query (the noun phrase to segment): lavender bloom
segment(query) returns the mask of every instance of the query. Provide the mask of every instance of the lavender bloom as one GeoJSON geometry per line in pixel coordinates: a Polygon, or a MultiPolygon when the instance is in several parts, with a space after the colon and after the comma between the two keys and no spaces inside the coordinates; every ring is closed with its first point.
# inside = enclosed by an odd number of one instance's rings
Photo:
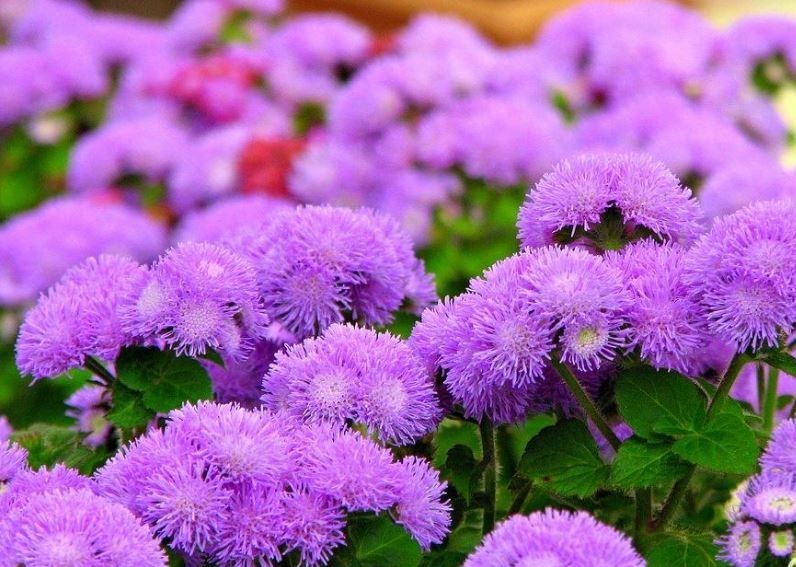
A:
{"type": "Polygon", "coordinates": [[[717,219],[712,228],[690,251],[686,259],[685,282],[692,287],[708,321],[710,331],[720,339],[734,345],[740,351],[778,345],[780,332],[790,333],[796,320],[794,301],[796,297],[796,280],[791,273],[789,259],[796,244],[796,205],[791,201],[772,201],[753,204],[729,216],[717,219]]]}
{"type": "Polygon", "coordinates": [[[139,176],[147,182],[154,183],[163,181],[187,144],[186,133],[165,116],[151,116],[140,118],[121,120],[109,123],[82,138],[73,149],[68,172],[68,186],[74,191],[83,193],[107,188],[121,181],[124,176],[139,176]]]}
{"type": "Polygon", "coordinates": [[[257,342],[253,350],[245,360],[240,360],[227,356],[223,357],[224,367],[209,361],[200,361],[208,372],[213,384],[214,399],[221,403],[237,402],[244,407],[252,409],[260,405],[262,380],[269,367],[273,362],[280,345],[269,340],[262,340],[257,342]]]}
{"type": "Polygon", "coordinates": [[[785,530],[781,531],[775,531],[770,533],[769,538],[768,547],[771,554],[777,557],[786,557],[790,555],[794,548],[794,536],[792,530],[785,530]]]}
{"type": "Polygon", "coordinates": [[[188,242],[171,249],[159,259],[148,273],[148,277],[129,294],[126,303],[119,308],[125,331],[140,340],[161,339],[180,354],[186,353],[190,356],[202,355],[209,349],[220,349],[230,356],[244,358],[253,347],[251,339],[264,337],[268,320],[257,292],[257,283],[254,269],[246,259],[233,251],[217,244],[188,242]]]}
{"type": "Polygon", "coordinates": [[[408,236],[388,217],[366,210],[358,211],[329,207],[304,207],[277,216],[249,248],[258,273],[259,288],[269,314],[299,339],[319,334],[331,324],[349,319],[371,325],[388,324],[406,297],[410,285],[417,284],[418,265],[408,236]]]}
{"type": "Polygon", "coordinates": [[[761,528],[755,521],[740,521],[733,524],[729,533],[718,539],[716,543],[720,546],[721,550],[718,558],[729,563],[733,567],[754,567],[756,560],[761,548],[761,528]]]}
{"type": "Polygon", "coordinates": [[[537,246],[560,241],[567,242],[588,239],[603,248],[616,248],[627,242],[650,234],[660,239],[691,241],[699,231],[700,210],[690,191],[681,187],[678,181],[661,163],[641,154],[596,154],[580,156],[560,163],[530,191],[518,219],[519,236],[524,246],[537,246]]]}
{"type": "Polygon", "coordinates": [[[628,332],[628,348],[638,348],[640,355],[654,367],[689,373],[695,360],[710,341],[704,317],[684,279],[686,249],[670,244],[659,245],[650,239],[630,245],[620,252],[608,255],[609,263],[621,269],[625,283],[632,297],[627,313],[630,326],[628,332]]]}
{"type": "Polygon", "coordinates": [[[91,447],[98,447],[106,443],[112,430],[112,424],[104,417],[110,404],[109,392],[103,386],[89,385],[78,390],[67,399],[66,403],[70,409],[65,413],[69,417],[74,418],[77,422],[76,426],[77,430],[87,434],[84,442],[91,447]]]}
{"type": "Polygon", "coordinates": [[[25,466],[17,472],[12,481],[7,485],[7,489],[0,494],[0,517],[6,516],[10,512],[28,502],[32,497],[54,491],[71,490],[92,490],[92,484],[90,479],[81,475],[75,470],[58,463],[50,469],[42,467],[34,471],[29,469],[25,466]]]}
{"type": "Polygon", "coordinates": [[[57,490],[34,496],[11,511],[6,521],[0,523],[0,541],[12,564],[31,565],[89,565],[97,561],[121,567],[165,567],[168,563],[165,555],[148,530],[125,508],[96,496],[89,490],[57,490]]]}
{"type": "Polygon", "coordinates": [[[792,472],[777,472],[769,471],[760,474],[752,478],[742,498],[741,512],[747,516],[761,523],[778,526],[796,523],[796,475],[792,472]]]}
{"type": "Polygon", "coordinates": [[[138,211],[123,205],[99,202],[93,200],[62,198],[47,203],[33,211],[16,216],[0,228],[0,303],[12,305],[35,299],[36,295],[57,281],[67,269],[89,257],[107,253],[125,255],[140,261],[147,261],[155,257],[165,246],[165,231],[161,226],[138,211]]]}
{"type": "Polygon", "coordinates": [[[27,451],[15,443],[4,440],[0,445],[0,493],[4,492],[7,486],[18,474],[27,469],[27,451]]]}
{"type": "Polygon", "coordinates": [[[699,200],[707,218],[714,218],[732,213],[756,201],[783,199],[796,197],[796,178],[793,174],[787,173],[773,160],[760,163],[745,161],[741,163],[729,164],[708,177],[699,193],[699,200]]]}
{"type": "Polygon", "coordinates": [[[599,522],[586,512],[571,512],[549,509],[527,516],[513,516],[503,522],[491,533],[485,537],[482,543],[465,561],[464,567],[510,567],[516,565],[539,565],[561,567],[584,565],[599,567],[643,567],[647,564],[633,548],[629,538],[611,527],[599,522]]]}
{"type": "Polygon", "coordinates": [[[91,258],[69,270],[55,286],[41,296],[37,305],[26,314],[16,342],[16,355],[17,365],[22,372],[31,374],[36,379],[52,377],[84,364],[86,357],[95,356],[105,360],[114,360],[121,347],[128,343],[119,318],[115,312],[126,296],[128,288],[143,279],[144,273],[141,267],[133,261],[119,256],[104,255],[98,258],[91,258]]]}
{"type": "Polygon", "coordinates": [[[236,231],[243,229],[257,230],[278,214],[293,208],[293,204],[288,201],[278,198],[259,195],[248,195],[231,197],[217,202],[203,210],[193,211],[183,216],[172,236],[172,241],[176,243],[189,241],[196,242],[221,242],[226,238],[233,236],[236,231]]]}
{"type": "Polygon", "coordinates": [[[326,421],[342,426],[350,422],[363,424],[385,443],[408,444],[433,431],[441,418],[433,384],[423,365],[403,342],[388,333],[378,334],[370,330],[346,325],[331,325],[320,338],[311,338],[276,355],[276,361],[263,380],[265,405],[276,411],[282,409],[300,419],[311,421],[326,421]]]}
{"type": "Polygon", "coordinates": [[[794,33],[796,29],[792,20],[786,18],[773,16],[751,16],[742,19],[727,32],[727,58],[744,66],[746,78],[750,79],[753,72],[758,70],[765,81],[775,90],[794,76],[796,68],[796,42],[794,42],[794,33]]]}
{"type": "Polygon", "coordinates": [[[446,484],[440,483],[439,473],[430,467],[428,463],[415,457],[407,457],[401,462],[400,473],[403,477],[398,483],[403,489],[398,498],[394,515],[396,522],[404,527],[421,546],[425,550],[429,550],[432,544],[442,542],[450,530],[451,518],[451,504],[442,500],[446,484]]]}
{"type": "Polygon", "coordinates": [[[325,564],[329,561],[334,549],[346,542],[343,532],[345,525],[345,519],[342,507],[332,498],[311,492],[296,490],[284,496],[282,503],[284,508],[283,527],[287,553],[293,550],[298,550],[302,562],[307,565],[325,564]]]}
{"type": "Polygon", "coordinates": [[[796,472],[796,439],[796,420],[790,419],[783,422],[773,431],[772,436],[760,461],[762,467],[764,471],[769,471],[785,473],[791,473],[796,472]]]}
{"type": "Polygon", "coordinates": [[[0,414],[0,443],[8,441],[13,433],[13,428],[10,422],[6,416],[0,414]]]}

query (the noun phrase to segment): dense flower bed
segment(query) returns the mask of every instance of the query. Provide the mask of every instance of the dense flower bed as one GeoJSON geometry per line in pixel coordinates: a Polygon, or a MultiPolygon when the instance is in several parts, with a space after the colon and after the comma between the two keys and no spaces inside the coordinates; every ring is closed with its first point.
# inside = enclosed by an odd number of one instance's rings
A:
{"type": "Polygon", "coordinates": [[[796,79],[796,20],[750,17],[723,31],[682,7],[655,1],[583,4],[553,19],[532,45],[498,48],[462,21],[426,14],[391,36],[379,36],[338,14],[285,15],[280,0],[188,0],[162,24],[96,12],[66,0],[10,0],[0,13],[0,216],[1,404],[12,419],[0,418],[0,567],[239,567],[343,565],[361,567],[615,567],[790,566],[796,559],[796,357],[796,175],[781,166],[793,137],[777,105],[796,79]]]}

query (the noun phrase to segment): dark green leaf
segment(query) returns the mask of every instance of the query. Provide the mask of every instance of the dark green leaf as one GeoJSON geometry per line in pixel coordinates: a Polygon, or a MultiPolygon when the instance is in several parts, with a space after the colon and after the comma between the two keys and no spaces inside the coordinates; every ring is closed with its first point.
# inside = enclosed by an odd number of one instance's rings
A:
{"type": "Polygon", "coordinates": [[[651,541],[647,555],[648,567],[714,567],[718,564],[714,558],[717,552],[710,536],[697,536],[682,534],[666,534],[651,541]]]}
{"type": "Polygon", "coordinates": [[[706,401],[705,397],[696,384],[687,378],[673,372],[657,371],[649,367],[628,369],[619,378],[616,388],[616,397],[620,412],[637,435],[648,439],[656,433],[671,435],[684,434],[695,430],[704,422],[706,401]]]}
{"type": "Polygon", "coordinates": [[[421,551],[419,546],[401,527],[397,525],[386,515],[381,515],[376,517],[371,516],[351,518],[348,523],[347,534],[348,545],[352,548],[353,554],[359,566],[366,567],[415,567],[420,562],[421,551]]]}
{"type": "Polygon", "coordinates": [[[13,440],[28,451],[28,462],[31,468],[50,467],[58,463],[62,463],[70,467],[75,468],[84,474],[90,474],[105,461],[108,455],[102,450],[94,451],[83,444],[83,435],[67,427],[44,424],[36,424],[27,429],[16,432],[12,435],[13,440]]]}
{"type": "Polygon", "coordinates": [[[576,420],[565,420],[543,430],[529,442],[518,469],[519,474],[536,481],[562,495],[584,497],[589,496],[606,483],[610,469],[601,459],[594,439],[584,424],[576,420]]]}
{"type": "Polygon", "coordinates": [[[129,388],[117,380],[113,385],[112,396],[112,408],[107,415],[108,419],[115,425],[123,429],[131,429],[144,427],[155,416],[155,412],[146,407],[143,400],[143,393],[129,388]]]}
{"type": "Polygon", "coordinates": [[[443,469],[443,478],[449,482],[464,499],[469,505],[473,493],[477,486],[478,479],[477,468],[478,464],[470,447],[463,445],[456,445],[448,451],[445,466],[443,469]]]}
{"type": "Polygon", "coordinates": [[[693,432],[676,441],[673,446],[673,451],[685,460],[714,471],[730,473],[749,474],[755,471],[759,450],[754,432],[743,419],[733,414],[722,413],[715,417],[700,431],[693,432]]]}
{"type": "Polygon", "coordinates": [[[784,352],[773,352],[765,356],[765,360],[769,365],[782,371],[792,376],[796,376],[796,359],[791,354],[784,352]]]}
{"type": "Polygon", "coordinates": [[[151,410],[164,413],[179,407],[185,402],[195,402],[212,397],[211,383],[206,371],[199,362],[191,358],[177,356],[171,351],[161,351],[155,348],[132,347],[123,350],[116,363],[117,377],[125,385],[134,390],[142,392],[144,405],[151,410]]]}
{"type": "Polygon", "coordinates": [[[661,443],[651,444],[635,437],[622,444],[613,463],[613,467],[611,475],[611,484],[621,488],[632,488],[651,487],[675,480],[684,474],[688,468],[688,464],[679,459],[673,452],[670,443],[661,443]]]}
{"type": "Polygon", "coordinates": [[[435,449],[433,464],[436,468],[440,469],[444,467],[447,459],[448,450],[457,445],[464,445],[468,447],[472,450],[474,456],[477,460],[481,458],[481,454],[480,437],[478,427],[475,423],[451,419],[445,419],[438,428],[434,439],[435,449]]]}

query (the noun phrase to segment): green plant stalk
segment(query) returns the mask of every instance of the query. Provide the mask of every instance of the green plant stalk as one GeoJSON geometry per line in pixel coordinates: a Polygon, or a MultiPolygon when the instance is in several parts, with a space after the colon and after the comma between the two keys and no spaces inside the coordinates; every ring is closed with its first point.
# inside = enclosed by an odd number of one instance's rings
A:
{"type": "Polygon", "coordinates": [[[776,368],[770,367],[765,398],[762,408],[763,424],[763,430],[769,435],[773,428],[775,415],[777,407],[779,372],[776,368]]]}
{"type": "Polygon", "coordinates": [[[529,480],[525,483],[523,485],[517,493],[511,505],[507,515],[510,516],[521,512],[527,498],[531,491],[533,482],[529,480]]]}
{"type": "Polygon", "coordinates": [[[83,365],[85,369],[102,379],[105,385],[110,385],[116,378],[107,369],[102,363],[92,356],[87,356],[83,365]]]}
{"type": "Polygon", "coordinates": [[[551,360],[552,365],[561,377],[588,417],[594,424],[602,434],[615,451],[621,446],[621,442],[612,429],[605,418],[574,375],[566,365],[558,360],[555,355],[551,360]]]}
{"type": "Polygon", "coordinates": [[[635,537],[637,541],[649,530],[652,519],[652,511],[653,501],[652,490],[649,488],[635,490],[636,509],[635,528],[635,537]]]}
{"type": "Polygon", "coordinates": [[[756,365],[756,378],[757,392],[758,408],[762,409],[764,405],[765,395],[765,368],[762,362],[758,362],[756,365]]]}
{"type": "MultiPolygon", "coordinates": [[[[664,528],[672,519],[688,489],[690,482],[696,471],[696,465],[690,465],[686,473],[673,486],[653,524],[653,531],[658,531],[664,528]]],[[[720,410],[729,394],[743,366],[751,360],[749,356],[739,352],[733,358],[708,406],[706,419],[710,420],[720,410]]]]}
{"type": "Polygon", "coordinates": [[[495,433],[493,424],[489,418],[484,417],[479,424],[479,429],[481,437],[483,454],[482,461],[484,493],[483,512],[483,521],[482,534],[486,535],[494,528],[496,517],[497,462],[495,447],[495,433]]]}

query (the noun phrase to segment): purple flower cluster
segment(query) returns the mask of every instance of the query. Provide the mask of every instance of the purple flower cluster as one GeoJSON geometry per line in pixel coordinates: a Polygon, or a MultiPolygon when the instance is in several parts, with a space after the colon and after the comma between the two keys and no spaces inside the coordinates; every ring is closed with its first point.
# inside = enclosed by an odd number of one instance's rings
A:
{"type": "Polygon", "coordinates": [[[497,527],[465,561],[464,567],[511,567],[519,565],[554,567],[578,567],[588,565],[592,567],[645,567],[646,563],[634,549],[627,536],[598,521],[586,512],[571,512],[549,509],[527,516],[512,516],[497,527]]]}
{"type": "Polygon", "coordinates": [[[95,494],[90,480],[59,464],[52,469],[29,470],[25,461],[27,452],[13,444],[5,444],[0,447],[0,545],[3,551],[0,562],[3,567],[13,567],[17,565],[72,565],[82,567],[99,563],[125,567],[164,567],[168,564],[166,556],[148,528],[125,507],[95,494]]]}
{"type": "Polygon", "coordinates": [[[350,422],[362,424],[386,443],[408,444],[435,430],[441,418],[432,380],[425,367],[406,344],[390,334],[379,334],[367,329],[346,325],[332,325],[321,337],[308,339],[278,354],[263,383],[265,406],[275,411],[280,411],[312,423],[326,422],[340,426],[350,422]]]}
{"type": "Polygon", "coordinates": [[[206,403],[172,412],[165,429],[153,431],[132,443],[97,473],[98,493],[128,507],[173,549],[187,557],[236,567],[277,561],[284,555],[296,550],[304,565],[326,564],[334,549],[343,544],[347,513],[388,511],[424,548],[442,540],[448,530],[450,508],[442,498],[445,485],[425,462],[411,457],[396,462],[389,452],[355,432],[336,431],[324,425],[304,426],[263,410],[247,410],[238,406],[206,403]]]}
{"type": "Polygon", "coordinates": [[[794,457],[796,445],[796,420],[790,419],[784,421],[776,428],[760,461],[762,471],[739,488],[739,501],[729,512],[731,524],[728,532],[717,541],[722,550],[719,557],[734,567],[753,567],[765,557],[789,557],[794,551],[793,527],[796,522],[796,461],[794,457]]]}

